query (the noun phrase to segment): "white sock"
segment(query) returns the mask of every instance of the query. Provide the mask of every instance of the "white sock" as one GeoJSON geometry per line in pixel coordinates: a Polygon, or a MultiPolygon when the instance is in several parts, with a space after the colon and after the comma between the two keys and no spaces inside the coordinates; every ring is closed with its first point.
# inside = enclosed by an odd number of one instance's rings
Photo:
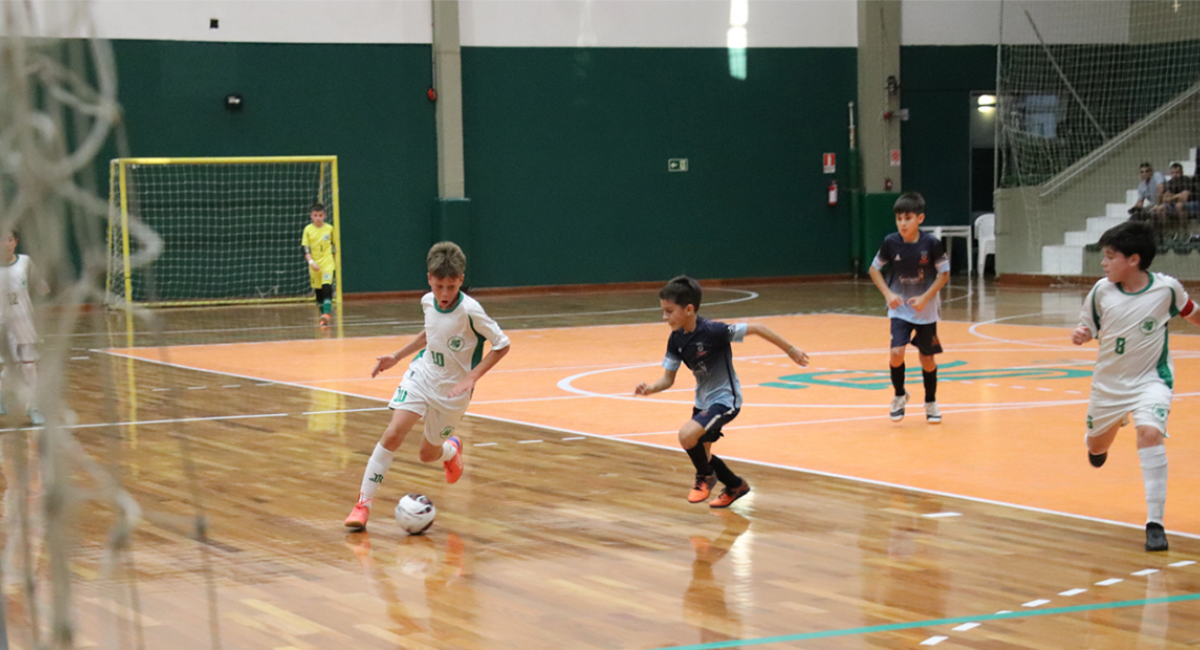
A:
{"type": "Polygon", "coordinates": [[[32,397],[37,377],[35,363],[21,363],[21,369],[24,377],[26,400],[27,408],[33,408],[34,406],[32,397]]]}
{"type": "Polygon", "coordinates": [[[442,450],[443,448],[443,453],[440,459],[440,462],[445,462],[451,460],[458,453],[458,449],[448,441],[443,443],[442,450]]]}
{"type": "Polygon", "coordinates": [[[360,491],[360,503],[365,501],[369,504],[375,495],[394,458],[394,454],[384,448],[378,442],[368,462],[364,475],[360,491]]]}
{"type": "Polygon", "coordinates": [[[1161,524],[1164,516],[1168,474],[1168,463],[1164,444],[1138,450],[1143,476],[1147,506],[1147,524],[1152,522],[1161,524]]]}

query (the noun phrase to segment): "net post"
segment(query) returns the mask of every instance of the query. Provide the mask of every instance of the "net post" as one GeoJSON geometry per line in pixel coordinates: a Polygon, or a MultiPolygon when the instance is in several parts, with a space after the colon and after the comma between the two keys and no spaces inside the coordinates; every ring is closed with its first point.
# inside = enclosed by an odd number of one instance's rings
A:
{"type": "Polygon", "coordinates": [[[128,192],[126,171],[127,167],[126,161],[119,160],[119,181],[122,233],[122,245],[125,297],[125,308],[128,313],[133,302],[132,283],[132,275],[130,253],[128,192]]]}

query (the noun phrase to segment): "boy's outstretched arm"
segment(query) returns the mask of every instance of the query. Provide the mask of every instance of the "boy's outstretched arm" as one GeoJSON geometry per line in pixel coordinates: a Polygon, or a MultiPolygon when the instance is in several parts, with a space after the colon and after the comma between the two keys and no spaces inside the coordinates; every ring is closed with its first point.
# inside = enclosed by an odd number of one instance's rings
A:
{"type": "Polygon", "coordinates": [[[664,369],[663,376],[651,384],[643,382],[638,384],[635,388],[634,395],[648,395],[666,390],[672,386],[676,378],[677,371],[664,369]]]}
{"type": "Polygon", "coordinates": [[[869,275],[876,286],[883,296],[889,308],[894,309],[900,306],[903,301],[901,297],[890,290],[887,285],[880,270],[872,266],[869,269],[869,275]]]}
{"type": "Polygon", "coordinates": [[[394,354],[385,356],[377,357],[377,362],[371,374],[372,378],[394,366],[401,360],[426,346],[426,332],[423,330],[407,344],[394,354]]]}
{"type": "Polygon", "coordinates": [[[781,336],[769,328],[763,325],[755,323],[747,324],[746,334],[751,335],[756,335],[761,337],[770,342],[786,353],[791,360],[801,366],[806,366],[809,362],[809,357],[804,351],[797,348],[789,343],[781,336]]]}
{"type": "Polygon", "coordinates": [[[1190,322],[1194,325],[1200,326],[1200,309],[1189,299],[1185,305],[1183,310],[1180,311],[1180,315],[1186,320],[1190,322]]]}
{"type": "Polygon", "coordinates": [[[473,390],[475,383],[480,378],[500,361],[503,357],[507,355],[511,349],[511,343],[502,348],[492,348],[486,356],[481,360],[479,364],[472,369],[465,378],[449,391],[449,397],[454,398],[473,390]]]}

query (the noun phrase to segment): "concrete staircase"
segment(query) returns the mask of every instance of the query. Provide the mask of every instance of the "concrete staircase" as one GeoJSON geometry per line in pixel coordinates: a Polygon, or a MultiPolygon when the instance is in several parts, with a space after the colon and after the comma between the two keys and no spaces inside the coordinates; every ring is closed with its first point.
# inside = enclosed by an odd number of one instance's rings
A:
{"type": "MultiPolygon", "coordinates": [[[[1042,273],[1048,275],[1082,275],[1084,249],[1089,244],[1096,243],[1105,231],[1127,220],[1129,208],[1137,202],[1137,190],[1126,190],[1124,203],[1106,203],[1106,215],[1086,218],[1086,230],[1064,232],[1064,243],[1060,245],[1044,245],[1042,252],[1042,273]]],[[[1196,148],[1192,148],[1186,160],[1177,161],[1182,165],[1185,176],[1192,176],[1195,172],[1196,148]]],[[[1161,170],[1166,177],[1169,172],[1169,164],[1166,169],[1161,170]]]]}

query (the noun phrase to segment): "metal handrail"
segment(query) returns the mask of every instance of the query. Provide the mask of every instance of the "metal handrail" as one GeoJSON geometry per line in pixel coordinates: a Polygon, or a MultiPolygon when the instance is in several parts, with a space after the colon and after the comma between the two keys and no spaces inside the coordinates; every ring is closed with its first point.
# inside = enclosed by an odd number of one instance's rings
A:
{"type": "Polygon", "coordinates": [[[1145,117],[1133,124],[1124,131],[1103,144],[1086,157],[1074,163],[1044,183],[1038,197],[1044,198],[1056,192],[1069,182],[1134,137],[1192,98],[1200,93],[1200,83],[1199,81],[1145,117]]]}

